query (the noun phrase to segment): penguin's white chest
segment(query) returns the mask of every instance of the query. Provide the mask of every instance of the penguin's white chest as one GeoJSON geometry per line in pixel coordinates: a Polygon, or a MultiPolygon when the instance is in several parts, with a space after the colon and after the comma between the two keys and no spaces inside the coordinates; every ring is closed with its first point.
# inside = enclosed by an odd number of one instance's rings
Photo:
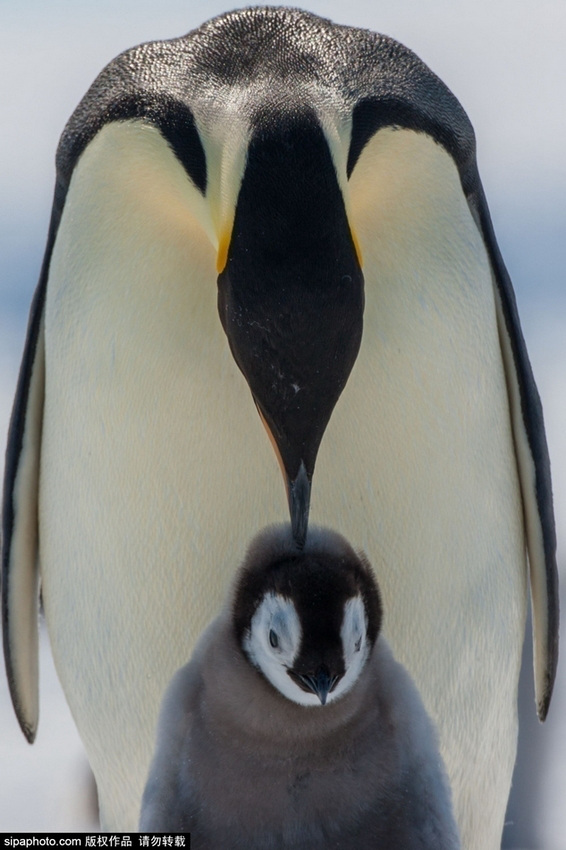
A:
{"type": "Polygon", "coordinates": [[[492,277],[485,249],[462,193],[455,167],[447,154],[424,135],[388,129],[379,133],[365,149],[351,179],[352,218],[363,252],[366,299],[362,347],[345,390],[336,407],[321,446],[312,492],[312,521],[329,522],[370,554],[384,597],[384,630],[399,660],[409,668],[439,729],[443,754],[451,778],[457,815],[463,834],[476,834],[477,847],[490,847],[500,833],[498,797],[506,798],[515,755],[515,700],[526,605],[526,574],[522,509],[503,366],[498,339],[492,277]],[[485,788],[485,775],[498,776],[485,793],[484,825],[466,823],[470,791],[485,788]]]}
{"type": "Polygon", "coordinates": [[[101,782],[106,819],[123,823],[125,786],[133,829],[152,747],[159,701],[172,674],[190,656],[194,641],[217,612],[252,533],[265,524],[286,519],[287,505],[276,461],[258,417],[247,385],[232,358],[216,310],[215,252],[193,212],[200,197],[156,131],[114,126],[102,132],[84,155],[74,174],[51,263],[46,310],[46,386],[40,492],[40,528],[43,593],[55,659],[75,717],[90,717],[81,729],[95,772],[109,774],[116,787],[101,782]],[[124,752],[130,752],[128,777],[121,776],[124,752]],[[90,645],[93,657],[82,655],[90,645]]]}

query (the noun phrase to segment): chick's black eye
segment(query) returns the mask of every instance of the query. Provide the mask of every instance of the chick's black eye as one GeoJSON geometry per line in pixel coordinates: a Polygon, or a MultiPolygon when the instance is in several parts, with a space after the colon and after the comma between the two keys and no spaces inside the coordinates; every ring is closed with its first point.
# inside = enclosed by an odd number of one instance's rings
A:
{"type": "Polygon", "coordinates": [[[279,641],[278,637],[276,633],[272,628],[269,632],[269,640],[271,647],[276,648],[279,646],[279,641]]]}

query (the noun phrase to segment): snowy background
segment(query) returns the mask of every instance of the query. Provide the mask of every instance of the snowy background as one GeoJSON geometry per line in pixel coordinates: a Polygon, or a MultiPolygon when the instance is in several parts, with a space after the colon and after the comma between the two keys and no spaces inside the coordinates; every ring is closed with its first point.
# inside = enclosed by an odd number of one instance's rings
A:
{"type": "MultiPolygon", "coordinates": [[[[499,243],[515,286],[525,335],[544,406],[553,471],[560,563],[566,586],[566,298],[563,282],[566,265],[566,122],[564,86],[566,81],[566,2],[562,0],[418,0],[311,0],[302,6],[340,22],[384,32],[411,47],[448,85],[466,108],[477,133],[479,164],[499,243]]],[[[100,69],[120,51],[143,41],[178,36],[233,5],[201,0],[97,0],[0,0],[0,444],[4,444],[30,299],[38,276],[51,206],[55,147],[65,122],[100,69]]],[[[46,642],[42,647],[41,719],[37,743],[29,748],[18,729],[0,671],[0,832],[93,829],[91,782],[81,746],[55,676],[46,642]]],[[[535,721],[531,671],[527,669],[521,685],[522,716],[520,753],[503,846],[533,850],[566,850],[566,650],[564,646],[549,721],[542,727],[535,721]]]]}

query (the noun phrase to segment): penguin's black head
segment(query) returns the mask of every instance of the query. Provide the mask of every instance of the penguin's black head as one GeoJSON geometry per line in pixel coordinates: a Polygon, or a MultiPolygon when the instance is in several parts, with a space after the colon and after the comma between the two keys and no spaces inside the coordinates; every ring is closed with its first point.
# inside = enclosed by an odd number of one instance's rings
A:
{"type": "Polygon", "coordinates": [[[305,551],[298,551],[287,529],[271,528],[258,535],[251,545],[237,581],[233,607],[233,621],[237,642],[250,662],[288,699],[305,706],[323,705],[338,698],[351,689],[362,672],[381,628],[382,610],[379,591],[370,566],[363,556],[356,554],[342,537],[328,530],[315,529],[305,551]]]}
{"type": "Polygon", "coordinates": [[[330,416],[352,369],[361,344],[364,302],[364,281],[332,158],[323,130],[312,112],[263,111],[255,117],[225,265],[218,278],[218,311],[234,357],[248,383],[260,415],[276,450],[285,477],[294,538],[300,547],[306,540],[311,482],[318,449],[330,416]]]}

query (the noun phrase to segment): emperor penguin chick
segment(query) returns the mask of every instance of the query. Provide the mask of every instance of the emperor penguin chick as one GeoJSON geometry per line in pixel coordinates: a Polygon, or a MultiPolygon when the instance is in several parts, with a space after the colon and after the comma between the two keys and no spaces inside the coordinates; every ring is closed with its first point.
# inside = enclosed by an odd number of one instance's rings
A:
{"type": "Polygon", "coordinates": [[[380,594],[371,568],[363,555],[357,555],[340,535],[324,529],[310,529],[307,547],[298,552],[287,528],[271,527],[253,540],[234,584],[228,606],[203,634],[189,663],[175,674],[163,701],[157,735],[157,744],[142,802],[140,832],[190,832],[192,850],[327,850],[456,850],[460,845],[451,806],[450,792],[434,730],[416,688],[404,667],[397,663],[380,631],[382,616],[380,594]]]}

